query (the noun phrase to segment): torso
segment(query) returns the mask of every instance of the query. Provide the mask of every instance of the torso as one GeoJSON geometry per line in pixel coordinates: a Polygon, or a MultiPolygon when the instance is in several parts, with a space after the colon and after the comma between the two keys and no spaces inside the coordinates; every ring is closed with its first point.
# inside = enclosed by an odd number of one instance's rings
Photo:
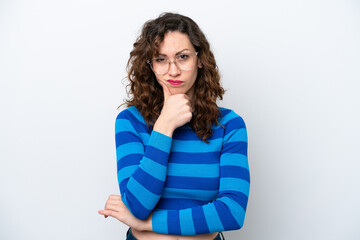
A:
{"type": "MultiPolygon", "coordinates": [[[[175,214],[168,216],[167,220],[162,217],[153,218],[153,227],[155,226],[154,232],[141,232],[133,230],[133,235],[140,240],[212,240],[216,238],[218,232],[196,235],[180,235],[183,229],[189,234],[196,234],[202,232],[223,231],[221,227],[217,227],[221,220],[224,224],[228,221],[223,215],[218,217],[215,221],[211,221],[211,209],[202,207],[214,201],[218,198],[220,185],[220,157],[224,141],[225,131],[222,127],[216,124],[212,127],[213,133],[209,139],[209,143],[202,142],[188,124],[176,129],[173,134],[171,148],[168,159],[166,180],[162,192],[161,197],[156,205],[153,209],[153,213],[161,212],[162,210],[169,211],[174,210],[191,209],[190,211],[183,211],[182,218],[175,214]],[[163,223],[170,219],[175,222],[171,229],[163,223]],[[203,218],[191,218],[192,213],[195,215],[200,213],[203,214],[203,218]],[[168,233],[170,229],[171,233],[179,235],[165,234],[160,233],[168,233]]],[[[128,109],[130,112],[129,117],[136,127],[133,131],[141,138],[143,146],[147,147],[152,130],[148,129],[143,118],[134,106],[128,109]]],[[[219,122],[224,125],[238,116],[227,109],[221,109],[223,117],[219,122]]]]}
{"type": "Polygon", "coordinates": [[[134,236],[139,240],[213,240],[218,235],[217,231],[216,233],[212,233],[204,234],[193,236],[171,235],[162,234],[153,232],[141,232],[133,229],[131,230],[134,236]]]}

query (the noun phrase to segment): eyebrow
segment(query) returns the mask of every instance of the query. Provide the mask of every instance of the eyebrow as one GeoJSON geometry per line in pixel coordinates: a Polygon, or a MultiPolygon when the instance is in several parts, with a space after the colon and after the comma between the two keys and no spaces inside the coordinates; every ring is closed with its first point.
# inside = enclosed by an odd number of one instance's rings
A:
{"type": "MultiPolygon", "coordinates": [[[[180,51],[175,54],[175,56],[186,50],[191,51],[190,49],[184,49],[180,51]]],[[[168,56],[166,54],[160,53],[158,54],[162,56],[168,56]]]]}

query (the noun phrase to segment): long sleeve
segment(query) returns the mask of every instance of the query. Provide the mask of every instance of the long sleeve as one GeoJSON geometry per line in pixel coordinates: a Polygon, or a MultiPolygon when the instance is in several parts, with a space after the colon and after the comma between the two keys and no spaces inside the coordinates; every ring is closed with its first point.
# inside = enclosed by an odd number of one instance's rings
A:
{"type": "Polygon", "coordinates": [[[168,234],[193,235],[215,232],[240,229],[243,225],[246,211],[250,184],[250,179],[247,155],[247,134],[245,124],[242,118],[233,112],[230,112],[231,119],[226,123],[220,157],[220,179],[219,192],[215,200],[203,205],[177,210],[155,210],[152,216],[153,226],[153,232],[168,234]]]}
{"type": "Polygon", "coordinates": [[[117,174],[122,200],[134,216],[140,219],[146,219],[153,210],[160,198],[162,193],[166,176],[168,160],[172,142],[172,138],[153,130],[150,135],[146,131],[146,125],[142,121],[138,112],[130,110],[135,108],[131,108],[123,111],[117,116],[115,127],[115,132],[117,163],[117,174]],[[144,138],[148,142],[144,146],[144,138]]]}

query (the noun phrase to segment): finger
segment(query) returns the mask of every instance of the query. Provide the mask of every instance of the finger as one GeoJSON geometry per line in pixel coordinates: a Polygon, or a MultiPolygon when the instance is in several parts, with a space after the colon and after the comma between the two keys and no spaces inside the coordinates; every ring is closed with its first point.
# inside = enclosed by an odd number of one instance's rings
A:
{"type": "Polygon", "coordinates": [[[162,86],[164,97],[164,101],[166,101],[168,97],[172,95],[167,85],[161,81],[160,80],[158,81],[161,86],[162,86]]]}
{"type": "Polygon", "coordinates": [[[121,197],[116,197],[112,198],[109,198],[106,202],[104,209],[106,209],[106,206],[109,204],[120,206],[124,206],[124,202],[123,204],[121,197]]]}
{"type": "Polygon", "coordinates": [[[109,197],[109,199],[121,199],[121,196],[119,195],[111,194],[109,197]]]}
{"type": "Polygon", "coordinates": [[[106,210],[118,211],[123,207],[118,205],[120,204],[116,203],[114,204],[110,203],[107,203],[105,208],[103,209],[106,210]]]}
{"type": "Polygon", "coordinates": [[[104,216],[106,219],[109,215],[110,216],[114,217],[116,213],[117,212],[115,212],[111,210],[100,210],[97,212],[101,215],[105,215],[104,216]]]}
{"type": "Polygon", "coordinates": [[[105,214],[104,210],[100,210],[97,212],[101,215],[104,215],[105,219],[106,218],[109,216],[105,214]]]}
{"type": "Polygon", "coordinates": [[[118,202],[116,203],[122,202],[121,197],[120,195],[113,195],[113,194],[109,196],[106,202],[105,206],[105,208],[108,203],[113,203],[118,202]]]}
{"type": "Polygon", "coordinates": [[[119,199],[110,199],[105,203],[108,204],[117,204],[118,205],[122,203],[123,202],[119,199]]]}

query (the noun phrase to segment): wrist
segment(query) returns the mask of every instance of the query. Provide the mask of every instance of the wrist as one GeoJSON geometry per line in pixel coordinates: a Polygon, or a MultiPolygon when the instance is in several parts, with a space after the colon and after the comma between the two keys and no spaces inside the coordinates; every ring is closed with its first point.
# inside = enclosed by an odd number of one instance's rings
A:
{"type": "Polygon", "coordinates": [[[152,231],[152,215],[148,215],[150,216],[146,219],[145,220],[141,220],[141,223],[136,226],[137,227],[133,226],[133,230],[134,229],[137,231],[141,232],[152,231]]]}
{"type": "Polygon", "coordinates": [[[172,137],[174,130],[175,129],[170,122],[162,118],[161,115],[160,115],[158,119],[156,121],[154,125],[153,130],[161,133],[170,137],[172,137]]]}
{"type": "Polygon", "coordinates": [[[145,226],[145,231],[152,231],[152,214],[148,215],[150,216],[144,221],[146,221],[145,226]]]}

